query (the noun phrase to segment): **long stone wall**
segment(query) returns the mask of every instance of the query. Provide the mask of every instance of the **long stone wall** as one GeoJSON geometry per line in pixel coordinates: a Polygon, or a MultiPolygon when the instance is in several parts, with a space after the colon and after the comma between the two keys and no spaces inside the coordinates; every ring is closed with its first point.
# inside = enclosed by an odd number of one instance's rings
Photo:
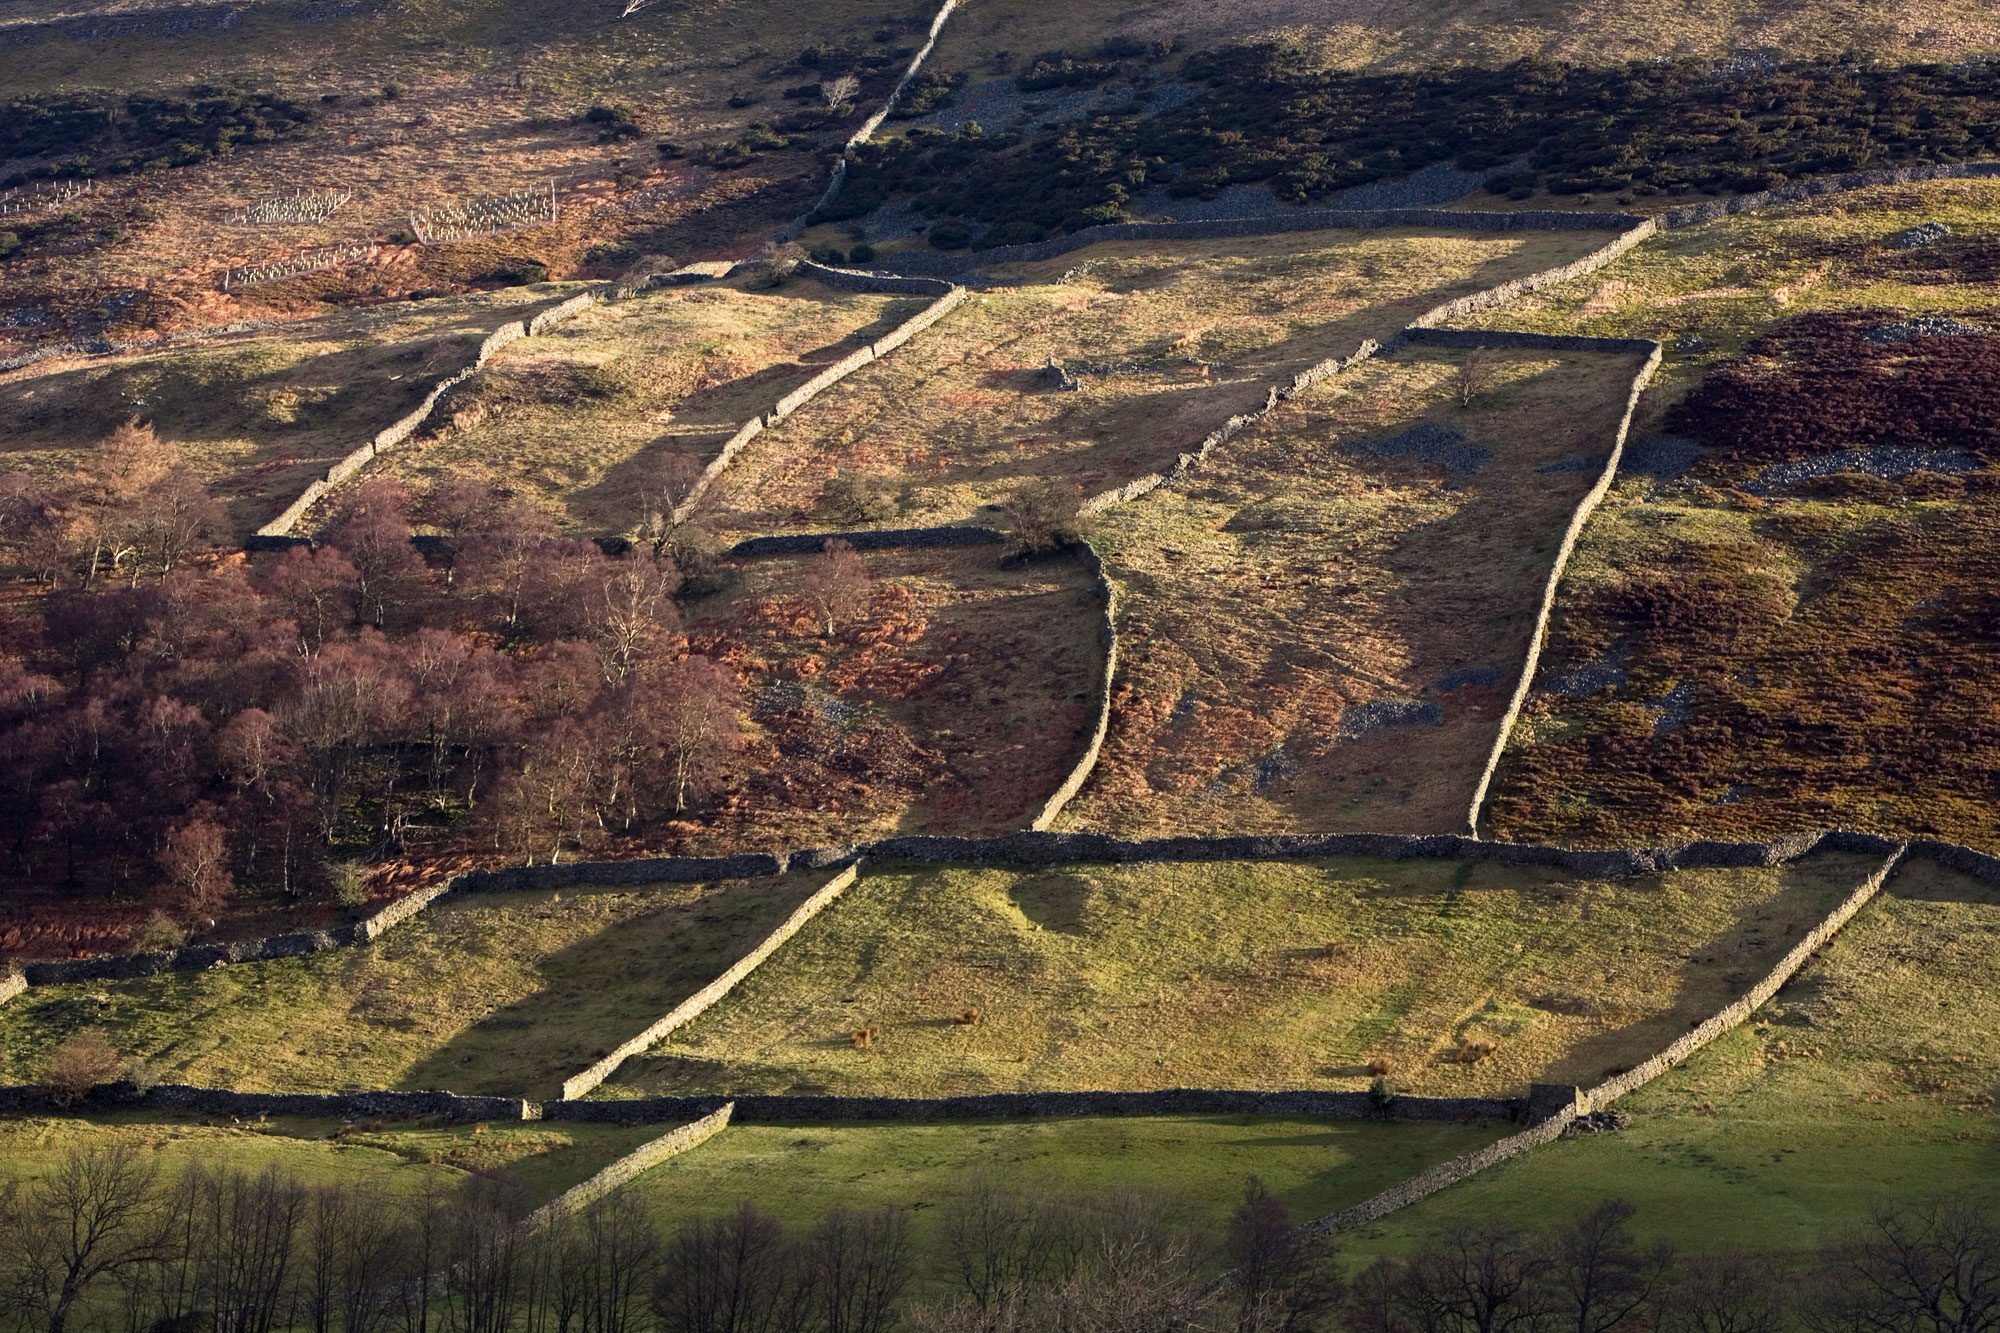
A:
{"type": "Polygon", "coordinates": [[[1088,780],[1098,761],[1110,724],[1113,685],[1118,661],[1118,647],[1116,629],[1117,601],[1115,588],[1107,576],[1101,558],[1089,542],[1081,542],[1081,552],[1087,568],[1092,573],[1101,605],[1098,632],[1103,654],[1103,662],[1096,690],[1092,728],[1083,753],[1063,782],[1034,816],[1029,826],[1033,830],[1047,830],[1088,780]]]}
{"type": "Polygon", "coordinates": [[[610,1193],[644,1172],[705,1142],[719,1133],[731,1122],[732,1106],[726,1102],[693,1122],[683,1125],[621,1158],[533,1213],[528,1220],[528,1225],[537,1226],[564,1212],[580,1209],[610,1193]]]}
{"type": "Polygon", "coordinates": [[[1006,534],[994,529],[968,525],[948,525],[936,527],[908,529],[882,529],[791,534],[750,538],[736,544],[728,553],[731,557],[755,557],[820,553],[828,541],[844,541],[857,550],[940,548],[998,544],[1006,541],[1006,534]]]}
{"type": "Polygon", "coordinates": [[[377,455],[400,445],[425,424],[446,396],[484,367],[499,350],[524,337],[533,336],[598,304],[604,297],[599,291],[581,293],[538,313],[528,321],[509,321],[483,339],[472,363],[435,384],[417,407],[336,462],[270,521],[263,525],[246,545],[249,549],[272,549],[286,544],[294,528],[326,494],[352,477],[377,455]]]}
{"type": "MultiPolygon", "coordinates": [[[[928,863],[1042,866],[1081,863],[1135,864],[1222,861],[1288,861],[1348,857],[1479,861],[1559,869],[1596,878],[1616,878],[1694,868],[1772,866],[1826,851],[1887,854],[1904,843],[1879,835],[1834,829],[1758,841],[1698,841],[1654,848],[1592,849],[1488,841],[1464,835],[1367,834],[1194,836],[1136,840],[1095,833],[1026,831],[989,838],[907,835],[847,847],[803,849],[780,856],[760,853],[718,858],[665,858],[527,866],[472,871],[400,899],[361,922],[338,928],[145,954],[24,963],[17,986],[0,985],[0,1003],[30,986],[135,978],[166,971],[199,970],[225,963],[279,959],[367,942],[453,893],[560,888],[583,884],[640,884],[744,878],[848,868],[863,858],[928,863]]],[[[1990,883],[2000,883],[2000,857],[1934,839],[1909,841],[1907,854],[1990,883]]]]}
{"type": "MultiPolygon", "coordinates": [[[[672,521],[676,524],[688,521],[697,505],[748,444],[765,429],[777,423],[850,374],[891,352],[965,302],[969,293],[963,288],[945,283],[944,293],[885,337],[837,362],[779,400],[769,412],[744,424],[708,464],[680,503],[675,506],[672,521]]],[[[878,290],[882,288],[861,285],[870,275],[850,272],[848,290],[878,290]]],[[[815,276],[847,272],[801,263],[800,270],[815,276]]]]}
{"type": "Polygon", "coordinates": [[[752,950],[718,977],[642,1032],[624,1042],[593,1066],[565,1081],[562,1088],[563,1099],[580,1098],[603,1083],[626,1059],[651,1047],[668,1034],[688,1024],[720,1000],[855,882],[861,865],[858,860],[836,874],[752,950]]]}
{"type": "Polygon", "coordinates": [[[1529,1098],[1432,1098],[1397,1096],[1383,1109],[1366,1092],[1319,1090],[1243,1090],[1182,1088],[1132,1092],[1108,1091],[1006,1093],[927,1098],[807,1095],[736,1095],[557,1101],[542,1104],[542,1119],[635,1124],[678,1121],[729,1105],[738,1124],[779,1124],[867,1121],[919,1122],[1112,1116],[1307,1115],[1349,1119],[1380,1118],[1414,1121],[1515,1121],[1528,1116],[1529,1098]]]}
{"type": "Polygon", "coordinates": [[[1769,1000],[1875,896],[1907,856],[1908,846],[1898,846],[1881,866],[1794,947],[1742,997],[1669,1045],[1665,1050],[1623,1074],[1613,1076],[1584,1094],[1589,1109],[1597,1109],[1653,1080],[1722,1035],[1746,1022],[1753,1012],[1769,1000]]]}
{"type": "Polygon", "coordinates": [[[1769,206],[1799,202],[1824,195],[1889,185],[1958,179],[1988,179],[2000,176],[2000,162],[1979,162],[1876,170],[1852,173],[1726,198],[1721,198],[1670,211],[1659,219],[1663,228],[1678,229],[1769,206]]]}
{"type": "MultiPolygon", "coordinates": [[[[127,1083],[113,1083],[93,1089],[76,1110],[83,1111],[125,1109],[166,1109],[240,1117],[271,1116],[353,1119],[402,1119],[426,1117],[453,1123],[481,1121],[518,1121],[533,1118],[531,1104],[519,1098],[464,1096],[443,1092],[372,1091],[328,1094],[258,1093],[170,1084],[157,1085],[143,1091],[127,1083]]],[[[46,1112],[53,1108],[47,1088],[33,1085],[0,1087],[0,1112],[46,1112]]]]}
{"type": "Polygon", "coordinates": [[[1216,239],[1274,235],[1313,230],[1430,227],[1499,232],[1530,230],[1614,230],[1623,232],[1655,226],[1651,219],[1629,214],[1533,210],[1497,212],[1427,208],[1361,210],[1322,209],[1261,216],[1177,222],[1113,223],[1087,228],[1047,241],[966,252],[901,251],[885,257],[874,269],[897,274],[945,277],[967,272],[988,264],[1043,261],[1108,241],[1216,239]]]}
{"type": "Polygon", "coordinates": [[[1492,782],[1532,686],[1547,635],[1562,577],[1589,518],[1613,486],[1641,394],[1651,381],[1661,361],[1662,349],[1658,343],[1645,342],[1646,358],[1632,382],[1627,404],[1616,432],[1612,448],[1599,479],[1579,503],[1565,531],[1549,573],[1530,636],[1525,662],[1470,800],[1467,816],[1467,834],[1478,837],[1480,814],[1492,782]]]}
{"type": "Polygon", "coordinates": [[[915,54],[882,105],[850,137],[843,146],[841,158],[834,164],[827,187],[811,209],[779,231],[777,240],[791,240],[804,231],[815,215],[835,201],[844,187],[851,157],[856,148],[868,142],[900,102],[911,81],[915,78],[932,52],[945,24],[958,7],[960,0],[945,0],[931,21],[925,42],[915,54]]]}

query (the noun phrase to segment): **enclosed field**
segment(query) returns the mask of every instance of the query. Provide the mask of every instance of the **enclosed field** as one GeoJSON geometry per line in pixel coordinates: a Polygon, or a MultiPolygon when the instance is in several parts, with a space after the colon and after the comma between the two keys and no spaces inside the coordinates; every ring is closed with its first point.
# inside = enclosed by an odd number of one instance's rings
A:
{"type": "Polygon", "coordinates": [[[1423,1095],[1520,1094],[1531,1080],[1587,1084],[1645,1058],[1740,994],[1873,868],[1867,857],[1830,856],[1778,869],[1686,872],[1610,883],[1484,864],[1368,862],[1088,866],[1040,871],[886,867],[871,872],[720,1005],[646,1055],[627,1061],[601,1095],[788,1092],[915,1096],[1054,1089],[1364,1088],[1378,1076],[1400,1091],[1423,1095]]]}

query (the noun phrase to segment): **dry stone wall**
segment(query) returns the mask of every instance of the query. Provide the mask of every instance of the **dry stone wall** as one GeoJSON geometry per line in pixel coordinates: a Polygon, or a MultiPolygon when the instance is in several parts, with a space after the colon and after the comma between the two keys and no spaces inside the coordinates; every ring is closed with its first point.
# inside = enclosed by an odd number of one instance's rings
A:
{"type": "Polygon", "coordinates": [[[768,536],[747,539],[735,545],[728,553],[733,558],[820,553],[828,541],[843,541],[858,550],[918,549],[1000,544],[1006,540],[1006,535],[998,530],[977,526],[948,525],[930,528],[861,530],[768,536]]]}
{"type": "MultiPolygon", "coordinates": [[[[746,423],[722,448],[674,510],[672,522],[682,524],[690,518],[698,504],[748,443],[769,426],[774,425],[856,370],[890,353],[964,303],[969,293],[962,287],[939,283],[945,290],[935,301],[880,340],[844,358],[779,400],[771,411],[746,423]]],[[[872,276],[803,263],[799,269],[812,275],[844,273],[848,281],[845,290],[886,290],[869,284],[872,276]]]]}
{"type": "Polygon", "coordinates": [[[1588,1109],[1597,1109],[1657,1078],[1723,1034],[1743,1024],[1753,1012],[1767,1002],[1878,893],[1910,851],[1907,846],[1897,846],[1881,867],[1796,945],[1744,996],[1669,1045],[1665,1050],[1623,1074],[1611,1078],[1584,1094],[1588,1109]]]}
{"type": "Polygon", "coordinates": [[[705,1142],[723,1130],[731,1121],[732,1106],[726,1102],[714,1110],[650,1142],[606,1167],[588,1180],[572,1188],[531,1215],[527,1224],[537,1226],[562,1213],[581,1209],[610,1193],[644,1172],[705,1142]]]}
{"type": "Polygon", "coordinates": [[[1554,558],[1532,629],[1525,662],[1470,800],[1467,816],[1467,834],[1478,837],[1480,814],[1493,779],[1531,689],[1563,576],[1588,519],[1612,488],[1641,394],[1651,381],[1661,361],[1662,349],[1658,343],[1641,341],[1647,355],[1631,385],[1626,406],[1601,476],[1575,509],[1554,558]]]}
{"type": "Polygon", "coordinates": [[[1214,239],[1276,235],[1309,230],[1432,227],[1486,231],[1559,230],[1631,230],[1654,227],[1653,220],[1630,214],[1551,211],[1488,212],[1430,208],[1363,210],[1324,209],[1265,216],[1178,222],[1116,223],[1087,228],[1048,241],[960,253],[896,252],[875,266],[879,271],[936,277],[958,275],[987,264],[1043,261],[1108,241],[1214,239]]]}
{"type": "Polygon", "coordinates": [[[1438,1192],[1493,1166],[1558,1138],[1581,1113],[1597,1109],[1656,1078],[1720,1036],[1738,1026],[1771,997],[1866,904],[1871,901],[1909,852],[1908,846],[1896,844],[1883,864],[1779,961],[1777,965],[1745,995],[1643,1063],[1579,1095],[1573,1088],[1569,1100],[1546,1118],[1539,1117],[1529,1130],[1433,1167],[1353,1207],[1306,1224],[1299,1229],[1306,1234],[1330,1234],[1368,1223],[1438,1192]]]}
{"type": "Polygon", "coordinates": [[[1070,773],[1031,820],[1031,830],[1047,830],[1087,781],[1095,767],[1108,732],[1112,703],[1112,688],[1118,660],[1116,628],[1117,603],[1115,587],[1106,576],[1101,558],[1089,542],[1080,542],[1081,554],[1094,579],[1101,606],[1098,630],[1103,653],[1103,662],[1096,690],[1095,716],[1084,752],[1070,773]]]}
{"type": "Polygon", "coordinates": [[[959,5],[960,0],[945,0],[934,16],[929,28],[926,41],[916,53],[882,105],[855,132],[843,146],[842,155],[833,167],[828,185],[812,208],[777,233],[778,240],[791,240],[804,231],[814,216],[837,199],[844,186],[851,156],[855,149],[869,141],[899,103],[908,87],[932,52],[944,26],[959,5]]]}
{"type": "Polygon", "coordinates": [[[579,294],[541,312],[528,321],[509,321],[483,339],[472,364],[435,384],[419,406],[332,465],[323,477],[309,484],[295,500],[256,533],[247,546],[251,549],[269,549],[287,544],[294,528],[327,493],[344,483],[380,453],[399,446],[423,426],[446,396],[484,367],[499,350],[524,337],[533,336],[598,304],[604,294],[593,291],[579,294]]]}
{"type": "Polygon", "coordinates": [[[603,1083],[626,1059],[647,1049],[672,1032],[688,1024],[728,994],[753,971],[855,882],[861,865],[858,860],[836,874],[751,951],[717,978],[642,1032],[624,1042],[590,1068],[564,1082],[561,1093],[564,1099],[580,1098],[603,1083]]]}
{"type": "Polygon", "coordinates": [[[1678,229],[1769,206],[1798,202],[1823,195],[1888,185],[1959,179],[1983,179],[2000,177],[2000,161],[1886,169],[1853,173],[1722,199],[1717,199],[1670,211],[1660,218],[1662,228],[1678,229]]]}
{"type": "MultiPolygon", "coordinates": [[[[688,882],[849,869],[863,858],[927,863],[1044,866],[1080,863],[1134,864],[1227,861],[1291,861],[1346,857],[1478,861],[1559,869],[1596,878],[1616,878],[1694,868],[1773,866],[1825,851],[1888,854],[1904,843],[1880,835],[1840,830],[1808,832],[1764,841],[1698,841],[1656,848],[1590,849],[1487,841],[1463,835],[1368,834],[1197,836],[1134,840],[1093,833],[1028,831],[988,838],[913,836],[888,838],[848,847],[803,849],[781,856],[761,853],[717,858],[654,858],[607,862],[580,862],[471,871],[401,899],[361,922],[323,931],[305,932],[155,953],[22,963],[17,984],[0,983],[0,1003],[32,986],[133,978],[169,971],[205,969],[220,964],[286,958],[368,942],[452,893],[564,888],[576,885],[688,882]]],[[[2000,883],[2000,858],[1955,844],[1920,839],[1907,843],[1907,854],[1990,883],[2000,883]]]]}
{"type": "MultiPolygon", "coordinates": [[[[784,1124],[859,1121],[933,1122],[937,1121],[1116,1116],[1309,1115],[1348,1119],[1379,1118],[1415,1121],[1516,1121],[1528,1116],[1531,1099],[1396,1097],[1384,1108],[1363,1091],[1180,1089],[1131,1092],[1096,1091],[981,1094],[938,1098],[912,1098],[815,1095],[758,1095],[554,1101],[542,1104],[542,1119],[635,1124],[676,1121],[732,1105],[735,1123],[784,1124]]],[[[1566,1088],[1572,1102],[1576,1089],[1566,1088]]]]}
{"type": "MultiPolygon", "coordinates": [[[[95,1087],[75,1110],[88,1111],[127,1109],[177,1110],[239,1117],[272,1116],[350,1119],[405,1119],[423,1117],[454,1123],[481,1121],[518,1121],[533,1118],[531,1104],[519,1098],[464,1097],[445,1092],[372,1091],[328,1094],[270,1094],[166,1084],[142,1090],[126,1082],[95,1087]]],[[[0,1087],[0,1112],[47,1112],[53,1105],[46,1087],[16,1086],[0,1087]]]]}

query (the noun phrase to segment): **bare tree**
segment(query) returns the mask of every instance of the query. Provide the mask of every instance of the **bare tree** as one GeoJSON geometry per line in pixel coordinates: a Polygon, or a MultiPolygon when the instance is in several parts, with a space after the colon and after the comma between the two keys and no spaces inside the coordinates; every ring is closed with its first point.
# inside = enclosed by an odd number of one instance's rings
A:
{"type": "Polygon", "coordinates": [[[995,1307],[1022,1290],[1047,1278],[1057,1261],[1060,1221],[1043,1201],[1039,1204],[1005,1186],[996,1174],[984,1173],[942,1206],[939,1224],[944,1242],[968,1298],[980,1311],[995,1307]]]}
{"type": "Polygon", "coordinates": [[[870,602],[870,576],[865,563],[849,542],[839,539],[827,539],[819,555],[813,559],[800,582],[801,593],[814,610],[816,618],[822,625],[824,637],[832,638],[840,623],[864,613],[870,602]]]}
{"type": "Polygon", "coordinates": [[[1357,1333],[1531,1333],[1543,1320],[1545,1311],[1544,1284],[1549,1261],[1530,1235],[1500,1225],[1456,1224],[1430,1239],[1408,1262],[1381,1259],[1357,1276],[1349,1319],[1357,1333]]]}
{"type": "Polygon", "coordinates": [[[579,1333],[632,1333],[637,1327],[660,1260],[660,1238],[642,1204],[630,1193],[615,1191],[585,1208],[579,1215],[566,1269],[578,1279],[580,1302],[579,1333]]]}
{"type": "Polygon", "coordinates": [[[1608,1333],[1648,1321],[1673,1269],[1674,1256],[1670,1246],[1640,1251],[1628,1225],[1636,1210],[1625,1200],[1611,1198],[1553,1237],[1548,1280],[1553,1316],[1563,1333],[1608,1333]]]}
{"type": "Polygon", "coordinates": [[[656,561],[668,559],[678,525],[675,516],[691,495],[704,470],[700,460],[693,455],[682,451],[672,451],[661,455],[652,465],[637,489],[638,520],[635,526],[639,539],[649,546],[656,561]]]}
{"type": "Polygon", "coordinates": [[[1942,1196],[1908,1208],[1879,1208],[1847,1242],[1826,1251],[1816,1285],[1821,1299],[1811,1321],[1816,1328],[1842,1333],[1982,1333],[2000,1326],[2000,1226],[1987,1208],[1964,1196],[1942,1196]]]}
{"type": "Polygon", "coordinates": [[[834,110],[843,112],[850,107],[858,94],[861,86],[859,78],[852,74],[846,74],[820,83],[819,90],[828,107],[834,110]]]}
{"type": "Polygon", "coordinates": [[[741,746],[741,692],[729,671],[704,657],[694,656],[673,664],[655,679],[653,708],[667,764],[675,811],[686,811],[689,798],[713,789],[721,784],[727,759],[741,746]]]}
{"type": "Polygon", "coordinates": [[[1293,1227],[1284,1207],[1254,1175],[1247,1183],[1245,1197],[1230,1221],[1228,1244],[1238,1301],[1238,1333],[1303,1333],[1324,1328],[1345,1294],[1323,1239],[1301,1236],[1293,1227]]]}
{"type": "Polygon", "coordinates": [[[1781,1333],[1788,1323],[1784,1294],[1768,1260],[1755,1260],[1734,1251],[1711,1256],[1698,1256],[1680,1261],[1675,1281],[1661,1298],[1659,1326],[1663,1333],[1781,1333]]]}
{"type": "Polygon", "coordinates": [[[891,1208],[869,1213],[854,1213],[838,1206],[824,1217],[803,1243],[805,1267],[811,1285],[816,1327],[826,1333],[884,1333],[896,1322],[896,1304],[911,1275],[910,1228],[908,1212],[891,1208]]]}
{"type": "Polygon", "coordinates": [[[14,1193],[0,1213],[0,1274],[23,1327],[63,1333],[94,1289],[148,1263],[161,1247],[160,1202],[155,1189],[155,1172],[131,1144],[121,1141],[71,1152],[54,1173],[14,1193]]]}
{"type": "Polygon", "coordinates": [[[735,1213],[720,1217],[694,1219],[682,1225],[664,1246],[650,1306],[665,1333],[786,1333],[803,1325],[806,1288],[795,1249],[778,1220],[761,1213],[746,1199],[735,1213]]]}
{"type": "Polygon", "coordinates": [[[1467,408],[1476,396],[1484,392],[1491,384],[1495,368],[1490,354],[1485,349],[1473,349],[1461,360],[1453,374],[1454,390],[1462,408],[1467,408]]]}
{"type": "Polygon", "coordinates": [[[602,580],[596,635],[608,682],[622,681],[673,641],[679,629],[679,616],[672,600],[680,579],[671,562],[623,561],[602,580]]]}

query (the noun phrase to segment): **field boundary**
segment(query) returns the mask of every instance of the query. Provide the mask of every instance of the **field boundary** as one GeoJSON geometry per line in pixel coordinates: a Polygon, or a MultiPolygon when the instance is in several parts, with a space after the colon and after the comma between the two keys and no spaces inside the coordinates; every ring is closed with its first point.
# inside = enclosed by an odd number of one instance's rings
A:
{"type": "Polygon", "coordinates": [[[1089,541],[1078,541],[1085,565],[1094,577],[1096,590],[1101,601],[1101,613],[1098,627],[1103,659],[1097,687],[1091,731],[1083,753],[1069,774],[1033,817],[1029,826],[1032,831],[1047,831],[1064,808],[1084,786],[1094,771],[1109,729],[1112,711],[1113,685],[1118,659],[1118,644],[1116,628],[1117,602],[1116,588],[1107,575],[1101,557],[1089,541]]]}
{"type": "Polygon", "coordinates": [[[526,318],[508,321],[483,339],[471,364],[439,381],[416,408],[376,434],[328,468],[323,477],[308,484],[303,492],[244,543],[247,550],[269,549],[292,545],[291,531],[322,497],[349,479],[381,453],[400,446],[423,425],[450,392],[482,369],[499,350],[526,337],[533,337],[605,300],[608,286],[569,297],[526,318]]]}
{"type": "Polygon", "coordinates": [[[1355,1206],[1303,1224],[1297,1230],[1304,1235],[1329,1235],[1370,1222],[1415,1203],[1503,1162],[1560,1137],[1580,1115],[1597,1109],[1655,1079],[1721,1035],[1741,1025],[1804,966],[1874,897],[1906,858],[1910,844],[1897,843],[1885,861],[1793,948],[1747,993],[1643,1063],[1595,1087],[1576,1094],[1570,1103],[1525,1131],[1468,1154],[1440,1163],[1355,1206]]]}
{"type": "Polygon", "coordinates": [[[1389,860],[1489,861],[1516,866],[1553,868],[1607,880],[1683,869],[1776,866],[1822,852],[1888,853],[1901,846],[1912,856],[1990,883],[2000,883],[2000,857],[1937,840],[1903,840],[1852,830],[1821,830],[1760,841],[1701,840],[1649,848],[1595,849],[1491,841],[1460,834],[1409,835],[1377,834],[1190,836],[1133,840],[1102,834],[1040,830],[980,838],[923,835],[892,837],[849,846],[709,858],[670,857],[473,870],[401,898],[360,923],[325,931],[304,932],[155,953],[27,962],[17,965],[22,984],[11,992],[0,985],[0,1003],[31,988],[85,981],[131,979],[169,971],[201,970],[222,964],[273,960],[366,943],[445,897],[480,892],[758,878],[779,874],[846,869],[862,860],[1039,867],[1080,864],[1165,864],[1234,861],[1269,862],[1353,857],[1389,860]]]}
{"type": "Polygon", "coordinates": [[[903,94],[932,52],[945,24],[959,5],[960,0],[945,0],[930,23],[926,42],[914,55],[901,77],[883,103],[843,145],[840,157],[833,166],[828,184],[817,202],[803,214],[778,232],[775,238],[781,241],[791,241],[809,226],[813,217],[837,198],[844,187],[850,160],[855,149],[869,141],[899,103],[903,94]]]}
{"type": "Polygon", "coordinates": [[[737,1124],[800,1124],[866,1121],[918,1123],[1036,1118],[1229,1115],[1310,1115],[1344,1119],[1374,1118],[1415,1122],[1520,1121],[1538,1104],[1576,1099],[1577,1090],[1567,1085],[1536,1085],[1538,1094],[1527,1097],[1422,1097],[1397,1095],[1383,1103],[1364,1091],[1297,1089],[1255,1090],[1189,1088],[1125,1091],[991,1093],[930,1098],[791,1094],[724,1094],[632,1099],[561,1100],[542,1104],[542,1118],[550,1121],[640,1123],[681,1120],[726,1105],[733,1106],[737,1124]]]}
{"type": "Polygon", "coordinates": [[[584,1207],[610,1193],[646,1171],[698,1146],[722,1131],[731,1123],[732,1105],[726,1104],[645,1144],[633,1152],[615,1161],[531,1214],[527,1224],[532,1227],[543,1225],[564,1213],[584,1207]]]}
{"type": "Polygon", "coordinates": [[[722,974],[675,1007],[668,1014],[618,1046],[610,1054],[562,1084],[561,1097],[565,1100],[580,1098],[603,1083],[627,1059],[646,1050],[672,1032],[689,1024],[729,993],[857,880],[861,866],[858,860],[835,875],[789,915],[787,919],[722,974]]]}
{"type": "MultiPolygon", "coordinates": [[[[1627,402],[1616,431],[1612,448],[1597,481],[1579,502],[1565,530],[1550,569],[1530,635],[1525,661],[1470,800],[1466,825],[1468,836],[1478,837],[1481,811],[1521,712],[1531,692],[1555,607],[1560,585],[1585,526],[1614,484],[1640,398],[1661,364],[1663,349],[1659,343],[1646,341],[1646,357],[1631,383],[1627,402]]],[[[1499,346],[1520,346],[1514,339],[1502,339],[1499,346]]]]}

